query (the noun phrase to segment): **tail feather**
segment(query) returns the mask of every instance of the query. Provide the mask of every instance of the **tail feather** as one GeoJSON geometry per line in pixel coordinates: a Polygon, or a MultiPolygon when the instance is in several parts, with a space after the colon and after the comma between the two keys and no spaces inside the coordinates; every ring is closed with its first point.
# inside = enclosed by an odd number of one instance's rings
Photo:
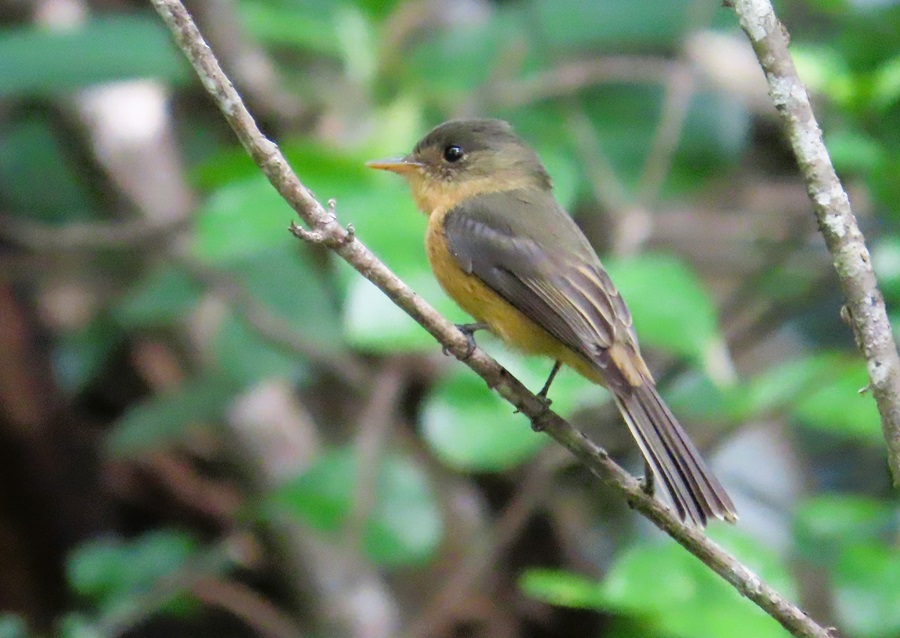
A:
{"type": "Polygon", "coordinates": [[[700,527],[704,526],[709,518],[717,518],[732,522],[737,521],[737,515],[733,504],[721,484],[709,470],[695,447],[651,382],[648,381],[626,393],[617,393],[615,399],[620,410],[651,469],[661,480],[672,499],[679,517],[683,520],[688,519],[700,527]]]}

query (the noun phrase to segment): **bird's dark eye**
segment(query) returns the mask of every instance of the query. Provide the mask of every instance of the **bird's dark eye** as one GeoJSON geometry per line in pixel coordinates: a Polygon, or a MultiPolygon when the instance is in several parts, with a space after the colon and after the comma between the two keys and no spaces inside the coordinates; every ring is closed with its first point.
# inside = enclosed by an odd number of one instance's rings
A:
{"type": "Polygon", "coordinates": [[[448,162],[453,163],[457,162],[462,159],[464,154],[462,149],[458,146],[454,145],[450,145],[445,148],[443,154],[444,159],[448,162]]]}

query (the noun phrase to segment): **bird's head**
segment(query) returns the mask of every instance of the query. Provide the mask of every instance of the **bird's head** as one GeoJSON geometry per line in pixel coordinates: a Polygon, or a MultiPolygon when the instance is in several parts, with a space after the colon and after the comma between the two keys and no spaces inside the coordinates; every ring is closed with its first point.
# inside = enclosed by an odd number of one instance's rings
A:
{"type": "Polygon", "coordinates": [[[409,181],[416,204],[426,214],[455,206],[458,202],[483,193],[527,188],[550,189],[551,183],[547,173],[534,151],[515,135],[510,125],[502,120],[489,119],[450,120],[434,128],[418,142],[412,152],[402,157],[367,162],[370,167],[394,172],[403,176],[409,181]]]}

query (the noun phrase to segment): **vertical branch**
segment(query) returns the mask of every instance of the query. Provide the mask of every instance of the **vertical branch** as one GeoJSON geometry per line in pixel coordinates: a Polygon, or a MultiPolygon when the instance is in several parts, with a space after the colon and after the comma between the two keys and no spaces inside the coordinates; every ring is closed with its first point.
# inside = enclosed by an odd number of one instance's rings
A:
{"type": "Polygon", "coordinates": [[[799,77],[788,48],[789,34],[777,18],[769,0],[734,0],[733,7],[765,73],[771,98],[780,116],[807,187],[819,227],[832,258],[846,301],[846,317],[854,333],[858,347],[866,359],[871,391],[877,403],[895,487],[900,488],[900,363],[882,295],[878,288],[869,253],[845,192],[832,164],[812,109],[807,91],[799,77]]]}

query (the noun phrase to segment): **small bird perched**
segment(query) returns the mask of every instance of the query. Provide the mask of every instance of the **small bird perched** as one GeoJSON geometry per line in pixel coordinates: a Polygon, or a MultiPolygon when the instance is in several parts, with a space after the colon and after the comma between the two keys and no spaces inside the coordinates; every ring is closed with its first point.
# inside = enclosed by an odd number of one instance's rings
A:
{"type": "Polygon", "coordinates": [[[551,180],[534,151],[515,135],[510,125],[497,119],[452,120],[434,128],[405,157],[369,162],[368,167],[396,172],[408,180],[416,206],[429,217],[425,242],[430,265],[443,290],[478,322],[460,326],[474,349],[473,332],[484,327],[523,352],[550,356],[557,362],[539,395],[544,398],[562,362],[611,392],[651,471],[662,480],[680,518],[703,527],[710,517],[736,522],[736,511],[725,490],[707,468],[696,449],[656,389],[654,380],[641,355],[629,311],[586,237],[553,197],[551,180]]]}

